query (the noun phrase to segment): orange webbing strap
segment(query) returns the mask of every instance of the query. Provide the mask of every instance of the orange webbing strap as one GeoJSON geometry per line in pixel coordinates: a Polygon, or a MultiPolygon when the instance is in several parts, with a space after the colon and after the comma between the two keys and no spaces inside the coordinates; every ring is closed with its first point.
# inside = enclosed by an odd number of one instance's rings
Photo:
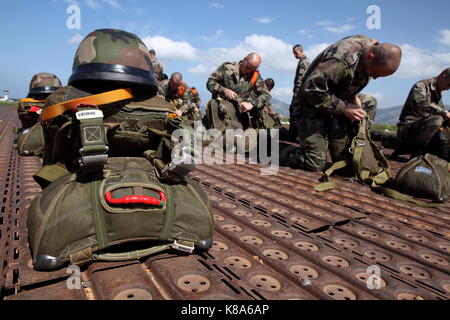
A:
{"type": "Polygon", "coordinates": [[[29,102],[34,103],[41,103],[46,101],[44,100],[38,100],[30,98],[26,98],[19,100],[19,103],[29,102]]]}
{"type": "Polygon", "coordinates": [[[60,115],[69,110],[76,111],[76,108],[82,103],[94,105],[104,105],[127,99],[133,98],[132,90],[128,88],[126,89],[120,89],[106,92],[99,94],[89,96],[68,101],[53,105],[46,108],[42,111],[41,118],[41,123],[44,125],[50,120],[60,115]]]}
{"type": "Polygon", "coordinates": [[[253,88],[258,78],[259,74],[259,73],[260,72],[257,71],[253,72],[253,73],[252,77],[250,81],[251,83],[251,85],[253,88]]]}

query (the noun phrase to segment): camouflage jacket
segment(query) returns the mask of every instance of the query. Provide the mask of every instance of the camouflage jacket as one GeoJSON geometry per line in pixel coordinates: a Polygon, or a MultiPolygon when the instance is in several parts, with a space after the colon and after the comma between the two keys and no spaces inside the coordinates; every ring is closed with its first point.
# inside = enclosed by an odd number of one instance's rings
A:
{"type": "Polygon", "coordinates": [[[444,105],[442,101],[442,94],[436,88],[436,77],[431,79],[428,79],[417,82],[412,88],[402,110],[399,121],[399,125],[410,122],[413,122],[421,118],[428,117],[432,115],[445,115],[446,113],[444,105]]]}
{"type": "Polygon", "coordinates": [[[300,59],[299,60],[298,65],[296,71],[294,82],[294,94],[298,91],[299,91],[303,82],[304,76],[310,64],[310,60],[305,56],[304,56],[300,59]]]}
{"type": "Polygon", "coordinates": [[[327,48],[312,62],[305,75],[303,83],[299,91],[294,96],[294,114],[298,114],[312,108],[330,114],[343,114],[347,102],[353,102],[356,96],[369,82],[369,77],[364,73],[363,66],[361,62],[364,54],[367,49],[377,41],[364,36],[358,35],[345,38],[331,45],[327,48]]]}
{"type": "Polygon", "coordinates": [[[154,73],[156,77],[159,81],[161,80],[164,68],[164,66],[158,59],[154,58],[155,59],[151,59],[152,64],[152,68],[154,73]]]}
{"type": "Polygon", "coordinates": [[[181,109],[185,114],[190,107],[191,109],[191,95],[188,93],[191,91],[189,86],[184,82],[177,89],[173,90],[169,85],[170,79],[162,80],[158,85],[158,96],[162,97],[168,101],[174,103],[177,109],[181,109]]]}
{"type": "Polygon", "coordinates": [[[201,104],[201,100],[200,95],[198,91],[195,87],[192,87],[189,91],[190,98],[191,104],[195,107],[196,107],[200,109],[201,104]]]}
{"type": "Polygon", "coordinates": [[[239,97],[236,99],[238,103],[245,102],[250,102],[255,107],[259,109],[264,107],[271,98],[268,89],[260,75],[258,74],[255,84],[252,86],[251,81],[252,75],[245,75],[241,76],[239,72],[239,62],[225,62],[214,72],[212,73],[207,82],[207,88],[212,94],[214,99],[220,96],[223,98],[223,89],[229,89],[234,91],[239,97]]]}

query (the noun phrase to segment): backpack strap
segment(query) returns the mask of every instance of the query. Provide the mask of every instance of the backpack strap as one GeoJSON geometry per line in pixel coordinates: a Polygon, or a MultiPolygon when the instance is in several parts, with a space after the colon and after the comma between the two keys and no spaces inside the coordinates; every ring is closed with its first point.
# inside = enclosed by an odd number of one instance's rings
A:
{"type": "Polygon", "coordinates": [[[41,116],[41,123],[45,126],[48,122],[48,121],[60,115],[69,110],[76,111],[80,104],[101,105],[105,105],[113,103],[119,101],[133,98],[132,90],[128,88],[129,89],[120,89],[106,92],[99,94],[76,99],[56,104],[48,107],[43,110],[41,116]]]}

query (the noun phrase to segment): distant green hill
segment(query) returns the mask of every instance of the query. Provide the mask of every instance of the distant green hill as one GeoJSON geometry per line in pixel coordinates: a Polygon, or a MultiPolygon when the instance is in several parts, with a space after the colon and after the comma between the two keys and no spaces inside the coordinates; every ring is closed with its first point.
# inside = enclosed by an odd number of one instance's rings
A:
{"type": "MultiPolygon", "coordinates": [[[[381,108],[377,110],[375,121],[376,124],[384,124],[388,125],[397,124],[403,107],[403,105],[398,105],[400,106],[396,106],[388,108],[381,108]]],[[[450,110],[450,106],[446,106],[446,110],[450,110]]]]}

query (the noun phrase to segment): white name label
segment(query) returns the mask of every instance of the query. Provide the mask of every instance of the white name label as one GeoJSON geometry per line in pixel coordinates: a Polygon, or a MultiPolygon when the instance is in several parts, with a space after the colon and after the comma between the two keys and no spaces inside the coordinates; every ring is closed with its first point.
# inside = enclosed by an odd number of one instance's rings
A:
{"type": "Polygon", "coordinates": [[[98,110],[90,110],[80,111],[76,112],[76,118],[79,120],[91,119],[98,118],[103,118],[103,113],[102,111],[97,109],[98,110]]]}

